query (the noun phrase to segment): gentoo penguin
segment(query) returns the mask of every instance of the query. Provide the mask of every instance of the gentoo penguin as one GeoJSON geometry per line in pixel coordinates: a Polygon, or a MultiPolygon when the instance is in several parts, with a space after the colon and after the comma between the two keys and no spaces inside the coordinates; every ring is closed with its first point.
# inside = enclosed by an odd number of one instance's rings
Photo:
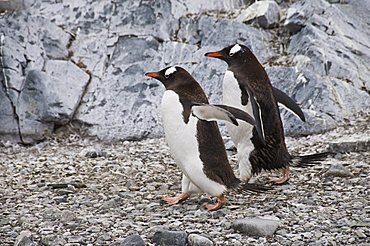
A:
{"type": "Polygon", "coordinates": [[[234,116],[239,119],[243,119],[253,124],[254,120],[251,116],[238,109],[226,110],[231,107],[223,107],[209,105],[206,95],[195,79],[183,68],[176,66],[172,66],[157,72],[146,73],[145,75],[159,80],[166,87],[161,104],[161,110],[166,142],[168,143],[172,155],[183,174],[182,185],[182,192],[179,196],[171,197],[166,196],[162,199],[169,204],[175,204],[187,199],[192,191],[199,190],[217,198],[216,204],[207,204],[206,207],[209,211],[218,210],[225,202],[224,193],[229,189],[249,191],[262,191],[266,188],[241,182],[234,174],[227,157],[225,146],[217,125],[216,119],[226,120],[238,124],[234,116]],[[238,112],[243,115],[238,117],[238,112]]]}
{"type": "Polygon", "coordinates": [[[309,166],[317,163],[326,157],[327,153],[323,153],[296,157],[289,154],[286,147],[283,128],[278,107],[279,101],[304,121],[304,115],[297,104],[283,92],[273,87],[265,70],[251,51],[245,46],[236,44],[225,48],[217,52],[209,52],[204,55],[220,59],[224,61],[228,64],[228,70],[225,75],[224,82],[224,103],[244,110],[253,114],[256,122],[255,127],[251,127],[245,124],[235,127],[228,125],[229,131],[232,139],[237,146],[238,150],[239,167],[242,180],[247,180],[253,175],[265,170],[283,169],[283,177],[273,180],[279,184],[285,183],[289,178],[290,173],[289,166],[309,166]]]}
{"type": "MultiPolygon", "coordinates": [[[[251,165],[249,161],[249,155],[254,147],[251,141],[253,126],[240,121],[238,126],[226,122],[226,125],[230,136],[237,150],[240,179],[246,182],[252,177],[251,165]]],[[[253,114],[251,104],[249,103],[248,94],[243,89],[242,91],[234,76],[232,71],[228,70],[225,73],[223,81],[223,104],[235,107],[245,111],[250,114],[253,114]]],[[[305,117],[302,111],[295,101],[283,92],[276,88],[272,87],[273,92],[275,97],[279,103],[297,116],[303,121],[305,121],[305,117]]],[[[278,183],[282,182],[284,180],[276,179],[271,179],[278,183]]],[[[240,46],[235,46],[233,53],[240,46]]]]}

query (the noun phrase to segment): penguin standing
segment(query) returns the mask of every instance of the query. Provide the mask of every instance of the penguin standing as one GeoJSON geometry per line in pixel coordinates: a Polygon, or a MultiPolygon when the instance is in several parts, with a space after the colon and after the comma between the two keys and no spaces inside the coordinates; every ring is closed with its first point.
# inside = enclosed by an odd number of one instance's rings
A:
{"type": "Polygon", "coordinates": [[[206,56],[220,59],[228,63],[228,70],[225,74],[224,83],[224,103],[241,109],[254,115],[256,123],[254,128],[248,125],[242,123],[237,127],[227,124],[230,135],[238,150],[238,154],[239,168],[242,180],[249,180],[252,174],[256,174],[264,170],[282,169],[283,177],[273,180],[279,184],[285,183],[289,179],[290,173],[289,166],[291,165],[304,167],[315,164],[326,157],[327,153],[315,154],[306,156],[294,157],[289,154],[286,147],[283,128],[278,107],[278,102],[280,102],[304,121],[305,121],[304,114],[296,103],[288,96],[283,92],[272,86],[267,74],[265,70],[254,55],[246,46],[235,44],[217,52],[210,52],[205,54],[206,56]]]}
{"type": "Polygon", "coordinates": [[[218,210],[225,202],[224,193],[229,189],[249,191],[263,191],[265,187],[261,187],[252,184],[242,183],[234,174],[228,160],[224,143],[215,120],[219,119],[229,121],[238,124],[235,117],[242,119],[253,124],[254,120],[251,116],[239,110],[231,108],[228,112],[228,107],[209,105],[207,98],[201,87],[187,71],[180,67],[168,67],[158,72],[154,72],[146,73],[145,75],[159,80],[166,87],[161,104],[161,111],[166,141],[170,147],[170,151],[177,164],[183,173],[182,186],[182,192],[179,196],[171,197],[166,196],[162,199],[169,204],[175,204],[187,199],[190,195],[192,191],[199,190],[217,198],[216,204],[207,204],[206,207],[209,211],[218,210]]]}

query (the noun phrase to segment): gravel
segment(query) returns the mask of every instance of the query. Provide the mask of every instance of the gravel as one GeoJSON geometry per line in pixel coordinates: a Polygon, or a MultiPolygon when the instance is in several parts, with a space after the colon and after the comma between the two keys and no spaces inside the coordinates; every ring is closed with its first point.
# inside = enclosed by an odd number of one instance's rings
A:
{"type": "MultiPolygon", "coordinates": [[[[277,186],[266,194],[252,194],[247,196],[239,194],[227,194],[228,203],[220,211],[206,212],[201,205],[210,199],[206,194],[200,194],[181,204],[172,206],[162,204],[160,198],[166,194],[174,195],[180,193],[181,183],[181,175],[175,164],[163,139],[149,139],[144,141],[107,143],[72,136],[66,139],[50,139],[37,145],[29,147],[4,143],[0,148],[0,237],[2,245],[66,245],[120,245],[129,235],[139,235],[147,245],[153,245],[153,237],[155,233],[166,230],[186,232],[187,235],[197,234],[209,239],[217,245],[319,245],[370,244],[370,152],[336,152],[321,164],[307,169],[294,169],[291,179],[288,184],[277,186]],[[231,228],[235,220],[254,216],[273,216],[279,219],[279,227],[273,236],[264,237],[242,235],[231,228]],[[353,176],[337,177],[324,175],[332,165],[340,165],[350,172],[353,176]],[[105,154],[85,155],[93,149],[105,154]]],[[[361,121],[350,122],[346,125],[324,134],[297,138],[287,138],[287,145],[292,154],[307,154],[326,150],[331,143],[346,136],[361,135],[369,135],[368,117],[361,121]]],[[[257,182],[267,183],[269,175],[263,174],[257,178],[257,182]]],[[[236,154],[230,151],[230,159],[236,171],[236,154]]]]}

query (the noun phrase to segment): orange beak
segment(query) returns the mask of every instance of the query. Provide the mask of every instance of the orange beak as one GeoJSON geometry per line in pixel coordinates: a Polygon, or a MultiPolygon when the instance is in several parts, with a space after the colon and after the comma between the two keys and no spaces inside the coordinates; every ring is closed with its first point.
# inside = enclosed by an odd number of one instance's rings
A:
{"type": "Polygon", "coordinates": [[[208,52],[210,53],[206,53],[205,56],[210,57],[218,58],[223,57],[221,56],[223,55],[218,52],[208,52]]]}
{"type": "Polygon", "coordinates": [[[159,73],[155,72],[148,72],[150,73],[145,73],[145,77],[146,76],[153,78],[157,78],[160,77],[159,73]]]}

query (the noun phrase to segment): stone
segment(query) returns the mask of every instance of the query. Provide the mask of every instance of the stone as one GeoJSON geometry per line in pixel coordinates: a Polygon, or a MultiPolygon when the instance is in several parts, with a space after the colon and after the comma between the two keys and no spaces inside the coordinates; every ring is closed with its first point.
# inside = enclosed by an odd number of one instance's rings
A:
{"type": "Polygon", "coordinates": [[[245,7],[249,5],[248,1],[230,0],[226,2],[222,0],[209,0],[206,2],[202,1],[182,0],[178,0],[171,2],[172,6],[171,10],[175,18],[177,19],[184,16],[194,14],[201,12],[208,12],[212,11],[225,12],[232,12],[241,8],[245,7]]]}
{"type": "Polygon", "coordinates": [[[48,117],[48,104],[45,93],[46,87],[45,81],[50,80],[49,76],[48,76],[43,72],[36,70],[31,70],[28,74],[25,81],[25,85],[20,93],[17,108],[17,113],[19,117],[19,122],[20,130],[22,137],[24,143],[31,143],[45,139],[48,136],[50,136],[54,127],[54,123],[46,120],[50,117],[48,117]]]}
{"type": "Polygon", "coordinates": [[[62,246],[66,245],[67,242],[66,241],[62,236],[48,235],[42,236],[41,243],[47,246],[62,246]]]}
{"type": "MultiPolygon", "coordinates": [[[[69,54],[68,48],[69,42],[70,44],[71,35],[47,20],[46,18],[39,17],[40,24],[44,26],[40,39],[47,58],[52,59],[58,60],[67,58],[69,54]]],[[[64,72],[61,66],[61,72],[64,72]]]]}
{"type": "Polygon", "coordinates": [[[152,239],[155,244],[159,246],[185,246],[187,242],[187,233],[183,231],[172,231],[164,230],[160,230],[156,232],[155,232],[152,239]]]}
{"type": "Polygon", "coordinates": [[[253,23],[260,27],[265,28],[270,28],[274,27],[278,25],[280,21],[280,8],[278,4],[274,1],[266,0],[268,1],[258,1],[249,6],[247,9],[243,10],[240,14],[236,19],[237,21],[249,24],[249,23],[253,23]]]}
{"type": "Polygon", "coordinates": [[[107,155],[107,153],[106,152],[102,150],[100,146],[92,146],[94,147],[89,147],[82,150],[79,154],[80,156],[89,158],[106,157],[107,155]]]}
{"type": "MultiPolygon", "coordinates": [[[[7,142],[5,141],[16,140],[16,142],[20,142],[20,136],[18,126],[17,113],[16,115],[15,107],[13,107],[11,99],[6,95],[3,81],[1,81],[0,84],[0,125],[1,125],[0,129],[0,133],[2,141],[7,142]]],[[[3,75],[2,77],[1,75],[0,80],[3,80],[3,75]]]]}
{"type": "Polygon", "coordinates": [[[16,239],[14,246],[33,246],[37,245],[32,241],[32,235],[30,231],[21,231],[19,235],[16,239]]]}
{"type": "Polygon", "coordinates": [[[285,18],[284,24],[285,28],[287,28],[291,34],[295,34],[301,30],[305,25],[305,22],[307,18],[304,12],[300,10],[293,7],[292,7],[287,10],[286,20],[285,18]]]}
{"type": "Polygon", "coordinates": [[[106,201],[102,204],[100,208],[103,210],[105,210],[118,207],[123,203],[123,201],[120,197],[116,197],[111,199],[107,201],[106,201]]]}
{"type": "Polygon", "coordinates": [[[190,234],[188,237],[188,245],[191,246],[213,246],[214,244],[211,240],[206,237],[202,236],[198,234],[190,234]]]}
{"type": "Polygon", "coordinates": [[[345,4],[349,3],[349,0],[327,0],[329,3],[336,4],[336,3],[345,4]]]}
{"type": "Polygon", "coordinates": [[[112,45],[107,44],[109,38],[107,33],[103,33],[91,34],[80,34],[76,36],[72,43],[70,48],[71,52],[71,58],[75,64],[76,64],[85,71],[88,71],[91,75],[99,78],[103,77],[106,66],[106,55],[109,54],[109,47],[115,45],[116,39],[112,45]]]}
{"type": "Polygon", "coordinates": [[[23,7],[24,7],[22,3],[24,1],[18,0],[4,0],[0,2],[0,13],[6,12],[9,11],[15,11],[23,9],[23,7]]]}
{"type": "Polygon", "coordinates": [[[125,238],[120,244],[120,246],[145,246],[145,242],[143,240],[140,236],[141,235],[133,234],[135,235],[131,235],[125,238]]]}
{"type": "Polygon", "coordinates": [[[84,237],[80,236],[69,236],[67,240],[68,240],[68,243],[85,244],[86,240],[84,237]]]}
{"type": "Polygon", "coordinates": [[[352,177],[353,175],[348,168],[345,167],[341,164],[333,164],[335,165],[331,165],[329,169],[325,174],[325,176],[342,177],[352,177]]]}
{"type": "Polygon", "coordinates": [[[251,236],[272,236],[275,232],[277,229],[279,225],[279,219],[275,217],[274,218],[266,217],[246,217],[246,218],[235,220],[232,224],[232,228],[237,232],[251,236]]]}
{"type": "Polygon", "coordinates": [[[369,152],[370,150],[370,136],[366,135],[356,135],[341,137],[329,143],[329,148],[328,150],[335,153],[339,153],[358,152],[369,152]]]}
{"type": "Polygon", "coordinates": [[[67,210],[64,211],[63,210],[60,216],[60,221],[63,223],[69,223],[77,220],[77,216],[74,212],[67,210]]]}
{"type": "Polygon", "coordinates": [[[49,117],[55,118],[55,120],[60,124],[64,124],[71,120],[74,113],[78,106],[86,87],[88,84],[90,79],[88,74],[86,73],[73,63],[69,61],[57,60],[48,60],[45,65],[45,72],[50,75],[52,79],[45,81],[46,93],[48,96],[47,101],[49,104],[49,117]]]}

